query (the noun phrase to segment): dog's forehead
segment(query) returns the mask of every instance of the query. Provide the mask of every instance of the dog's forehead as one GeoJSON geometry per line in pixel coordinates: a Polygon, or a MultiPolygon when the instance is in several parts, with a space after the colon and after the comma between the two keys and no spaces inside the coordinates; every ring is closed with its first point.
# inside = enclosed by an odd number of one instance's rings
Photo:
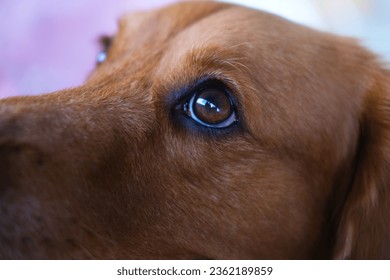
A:
{"type": "Polygon", "coordinates": [[[230,58],[237,59],[238,57],[251,59],[254,51],[266,57],[276,56],[278,51],[295,52],[297,47],[302,50],[300,46],[305,44],[306,37],[319,42],[323,40],[322,34],[295,24],[276,16],[260,11],[224,3],[210,2],[186,2],[151,11],[127,14],[120,19],[120,27],[109,53],[109,60],[114,61],[136,71],[146,65],[148,69],[157,68],[172,68],[177,64],[183,65],[185,59],[195,61],[197,57],[213,55],[221,61],[230,58]]]}
{"type": "Polygon", "coordinates": [[[251,40],[254,36],[253,32],[256,32],[255,37],[260,37],[264,36],[268,39],[295,31],[299,26],[278,17],[265,12],[231,4],[216,2],[185,2],[176,4],[160,9],[126,14],[120,18],[119,25],[119,30],[116,35],[122,46],[121,51],[127,51],[142,47],[146,47],[150,48],[160,46],[165,43],[174,40],[179,36],[180,49],[185,49],[186,45],[205,43],[214,43],[221,40],[233,42],[230,40],[251,40]]]}
{"type": "Polygon", "coordinates": [[[123,43],[123,51],[144,46],[156,46],[168,41],[187,28],[208,17],[216,14],[220,11],[233,6],[225,3],[209,2],[185,2],[172,5],[164,8],[153,10],[126,14],[119,19],[119,30],[115,37],[120,37],[119,41],[123,43]]]}

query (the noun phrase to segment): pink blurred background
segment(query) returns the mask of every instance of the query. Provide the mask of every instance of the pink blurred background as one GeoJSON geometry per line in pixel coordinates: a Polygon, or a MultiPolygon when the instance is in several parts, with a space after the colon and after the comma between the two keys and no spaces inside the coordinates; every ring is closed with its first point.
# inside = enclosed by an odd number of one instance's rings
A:
{"type": "MultiPolygon", "coordinates": [[[[64,1],[42,0],[0,0],[0,97],[24,94],[35,94],[49,92],[81,84],[94,66],[96,55],[99,50],[98,39],[101,34],[112,34],[116,31],[117,18],[127,11],[143,10],[157,7],[180,0],[155,0],[151,1],[131,0],[74,0],[64,1]]],[[[295,21],[318,28],[329,31],[361,38],[363,43],[387,59],[390,59],[390,1],[386,0],[270,0],[227,0],[263,9],[276,13],[295,21]]]]}
{"type": "Polygon", "coordinates": [[[156,0],[152,1],[118,0],[113,1],[97,0],[64,1],[42,0],[24,0],[20,1],[8,0],[0,0],[0,97],[24,94],[34,94],[48,92],[81,84],[95,65],[95,59],[99,49],[98,39],[100,35],[113,34],[116,29],[117,19],[123,12],[154,8],[175,1],[173,0],[156,0]]]}

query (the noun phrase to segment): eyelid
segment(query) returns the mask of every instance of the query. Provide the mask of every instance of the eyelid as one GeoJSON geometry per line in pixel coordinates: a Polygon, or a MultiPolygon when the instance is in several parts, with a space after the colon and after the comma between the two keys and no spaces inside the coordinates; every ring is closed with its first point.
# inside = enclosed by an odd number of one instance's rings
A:
{"type": "Polygon", "coordinates": [[[209,85],[212,84],[218,85],[221,87],[220,88],[228,90],[229,94],[231,91],[227,83],[225,83],[224,79],[221,79],[212,75],[205,75],[192,81],[185,86],[181,88],[177,91],[174,91],[174,94],[170,95],[169,95],[172,99],[176,101],[176,105],[185,104],[183,103],[189,102],[192,96],[197,92],[205,88],[209,85]]]}

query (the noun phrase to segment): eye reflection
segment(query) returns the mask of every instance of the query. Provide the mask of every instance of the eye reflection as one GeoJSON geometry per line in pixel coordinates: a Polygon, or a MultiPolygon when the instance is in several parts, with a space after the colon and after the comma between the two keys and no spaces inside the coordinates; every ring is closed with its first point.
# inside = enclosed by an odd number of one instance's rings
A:
{"type": "Polygon", "coordinates": [[[204,106],[208,105],[210,108],[214,109],[218,112],[222,111],[214,105],[214,104],[209,101],[206,100],[202,98],[198,98],[196,102],[198,104],[204,106]]]}
{"type": "Polygon", "coordinates": [[[96,63],[99,65],[103,63],[106,59],[107,58],[107,54],[106,51],[100,51],[97,56],[96,59],[96,63]]]}

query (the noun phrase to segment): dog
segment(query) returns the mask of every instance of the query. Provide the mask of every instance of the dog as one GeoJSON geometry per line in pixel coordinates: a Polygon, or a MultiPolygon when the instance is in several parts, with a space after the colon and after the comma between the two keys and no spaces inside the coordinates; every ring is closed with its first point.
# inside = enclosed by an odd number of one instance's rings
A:
{"type": "Polygon", "coordinates": [[[378,57],[354,40],[314,30],[288,21],[272,14],[224,3],[204,2],[185,2],[152,11],[134,13],[120,18],[118,35],[104,40],[106,49],[97,66],[83,86],[42,95],[5,98],[0,103],[0,258],[5,259],[389,259],[390,252],[390,73],[378,57]]]}

